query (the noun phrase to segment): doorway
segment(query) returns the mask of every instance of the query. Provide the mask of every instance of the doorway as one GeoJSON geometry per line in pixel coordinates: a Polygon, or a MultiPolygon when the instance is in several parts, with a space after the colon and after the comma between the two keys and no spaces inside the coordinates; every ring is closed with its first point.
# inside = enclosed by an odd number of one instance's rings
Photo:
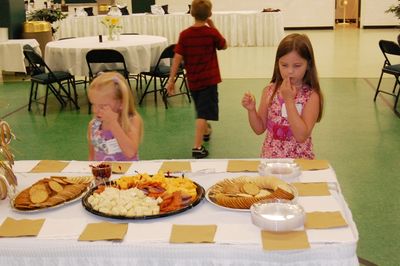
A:
{"type": "Polygon", "coordinates": [[[335,3],[335,21],[336,25],[349,25],[353,26],[360,27],[360,4],[361,0],[336,0],[335,3]]]}

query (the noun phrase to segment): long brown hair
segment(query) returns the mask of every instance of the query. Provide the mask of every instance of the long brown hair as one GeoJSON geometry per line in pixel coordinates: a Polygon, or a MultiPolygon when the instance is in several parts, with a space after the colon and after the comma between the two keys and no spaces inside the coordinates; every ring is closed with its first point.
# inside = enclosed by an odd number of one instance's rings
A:
{"type": "Polygon", "coordinates": [[[287,35],[280,43],[277,50],[276,55],[273,74],[271,82],[275,83],[275,88],[271,98],[272,99],[283,81],[279,68],[279,59],[289,53],[293,51],[297,52],[299,56],[307,61],[307,69],[305,74],[303,78],[303,83],[308,85],[319,95],[320,103],[319,113],[317,121],[319,122],[322,116],[323,110],[324,101],[319,82],[318,77],[314,56],[312,45],[307,35],[303,34],[293,33],[294,34],[287,35]]]}

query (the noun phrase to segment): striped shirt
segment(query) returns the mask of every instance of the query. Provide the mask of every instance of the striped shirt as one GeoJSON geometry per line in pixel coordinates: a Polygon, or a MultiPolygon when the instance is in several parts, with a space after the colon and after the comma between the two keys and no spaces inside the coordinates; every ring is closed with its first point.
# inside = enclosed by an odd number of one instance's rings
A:
{"type": "Polygon", "coordinates": [[[178,42],[175,48],[175,52],[183,56],[184,63],[187,75],[188,82],[190,90],[200,90],[209,86],[217,84],[221,82],[221,78],[219,68],[216,50],[221,49],[225,46],[226,41],[222,35],[215,29],[207,26],[195,27],[192,26],[181,32],[179,38],[178,42]]]}

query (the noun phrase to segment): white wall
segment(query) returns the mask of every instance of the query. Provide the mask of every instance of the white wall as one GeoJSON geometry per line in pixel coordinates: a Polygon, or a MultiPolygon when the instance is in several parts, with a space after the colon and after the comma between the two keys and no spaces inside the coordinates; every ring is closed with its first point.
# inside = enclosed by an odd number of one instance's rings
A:
{"type": "Polygon", "coordinates": [[[368,26],[386,26],[399,25],[400,21],[397,17],[395,17],[393,13],[384,13],[390,6],[394,4],[398,5],[398,0],[361,0],[361,8],[360,25],[361,27],[368,26]]]}
{"type": "MultiPolygon", "coordinates": [[[[211,0],[213,4],[213,11],[227,11],[250,10],[261,10],[265,8],[277,8],[282,10],[284,18],[284,27],[334,27],[335,15],[335,0],[211,0]]],[[[185,0],[156,0],[156,4],[161,5],[168,4],[169,10],[170,13],[177,12],[186,12],[191,1],[185,0]]]]}

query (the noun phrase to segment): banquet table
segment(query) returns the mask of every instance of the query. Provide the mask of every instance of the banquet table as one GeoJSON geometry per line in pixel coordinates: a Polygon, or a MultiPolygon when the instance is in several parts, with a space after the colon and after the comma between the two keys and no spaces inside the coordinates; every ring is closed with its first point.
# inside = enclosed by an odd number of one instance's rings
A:
{"type": "Polygon", "coordinates": [[[45,61],[53,71],[67,71],[74,75],[83,76],[88,76],[89,71],[86,61],[86,55],[89,50],[96,49],[113,49],[121,52],[124,57],[129,73],[139,73],[143,71],[149,71],[151,66],[155,65],[161,53],[167,45],[167,41],[166,37],[147,35],[121,35],[118,40],[110,41],[103,35],[103,41],[99,43],[99,36],[86,37],[67,39],[50,42],[46,45],[45,52],[45,61]]]}
{"type": "MultiPolygon", "coordinates": [[[[356,253],[358,234],[351,212],[342,194],[334,171],[330,166],[327,170],[302,171],[298,182],[328,182],[330,196],[318,196],[298,197],[298,203],[307,211],[340,211],[347,223],[346,227],[323,229],[307,229],[306,233],[310,244],[310,249],[268,251],[262,249],[260,229],[252,224],[249,211],[227,210],[204,199],[196,206],[182,213],[161,218],[145,220],[126,219],[114,219],[98,216],[85,210],[79,200],[58,208],[27,213],[13,209],[7,200],[0,201],[0,224],[7,217],[18,219],[31,219],[46,218],[45,222],[37,237],[0,238],[0,265],[165,265],[334,265],[358,265],[356,253]],[[128,223],[128,232],[122,241],[106,241],[86,242],[77,240],[86,223],[101,222],[128,223]],[[172,225],[208,225],[210,224],[218,225],[214,243],[200,243],[170,244],[169,239],[172,225]]],[[[189,160],[191,169],[176,174],[184,174],[207,190],[218,181],[239,176],[258,176],[257,172],[227,172],[227,165],[230,160],[224,159],[208,159],[204,160],[189,160]]],[[[68,161],[66,166],[62,171],[34,173],[30,171],[41,161],[16,161],[14,167],[19,183],[18,189],[23,189],[41,178],[51,176],[89,176],[91,172],[89,165],[94,162],[76,161],[68,161]]],[[[124,175],[134,175],[138,172],[152,174],[157,173],[163,163],[170,161],[155,160],[133,162],[124,175]]],[[[122,174],[113,174],[112,179],[118,178],[122,174]]]]}
{"type": "MultiPolygon", "coordinates": [[[[229,46],[233,47],[240,46],[273,46],[277,45],[284,35],[283,18],[281,12],[241,11],[229,11],[221,12],[213,12],[212,18],[216,26],[227,40],[229,46]]],[[[190,14],[182,13],[175,13],[164,15],[155,15],[147,14],[134,14],[121,17],[122,32],[135,32],[141,34],[164,36],[168,39],[168,44],[177,43],[180,32],[194,23],[193,18],[190,14]]],[[[86,17],[70,16],[63,20],[57,22],[58,30],[56,34],[57,38],[90,36],[102,34],[106,34],[106,28],[100,23],[104,17],[103,15],[86,17]]]]}
{"type": "Polygon", "coordinates": [[[26,66],[29,64],[25,62],[23,51],[23,46],[27,44],[33,47],[36,52],[41,54],[39,43],[34,39],[11,39],[0,43],[0,71],[19,72],[26,73],[26,66]]]}

